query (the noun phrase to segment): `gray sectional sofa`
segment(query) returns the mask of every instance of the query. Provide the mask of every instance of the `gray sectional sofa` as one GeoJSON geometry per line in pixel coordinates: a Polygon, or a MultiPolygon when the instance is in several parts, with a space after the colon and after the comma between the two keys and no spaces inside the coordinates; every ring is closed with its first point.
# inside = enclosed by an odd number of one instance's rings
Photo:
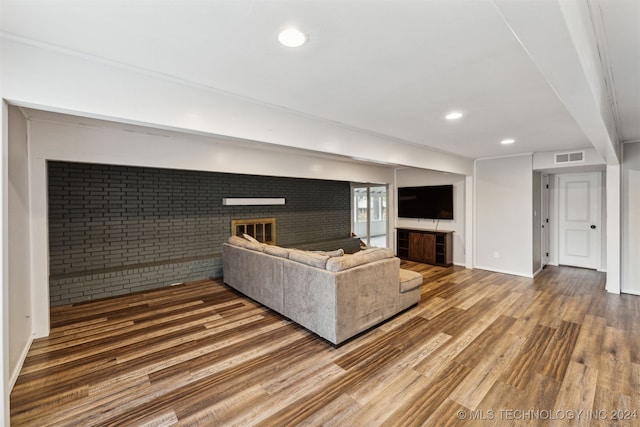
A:
{"type": "Polygon", "coordinates": [[[226,284],[306,328],[336,345],[418,303],[422,278],[421,274],[399,269],[400,261],[389,248],[373,248],[345,256],[342,251],[324,252],[312,252],[267,245],[234,236],[223,246],[223,279],[226,284]]]}

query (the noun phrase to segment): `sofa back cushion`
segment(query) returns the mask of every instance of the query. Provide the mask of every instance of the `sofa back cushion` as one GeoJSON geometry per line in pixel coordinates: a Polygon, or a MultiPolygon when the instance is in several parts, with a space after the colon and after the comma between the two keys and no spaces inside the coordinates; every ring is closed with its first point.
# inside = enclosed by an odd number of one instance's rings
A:
{"type": "Polygon", "coordinates": [[[326,268],[328,271],[337,272],[349,269],[364,264],[382,259],[395,257],[392,249],[386,248],[371,248],[356,253],[352,255],[346,255],[338,257],[331,257],[326,263],[326,268]]]}

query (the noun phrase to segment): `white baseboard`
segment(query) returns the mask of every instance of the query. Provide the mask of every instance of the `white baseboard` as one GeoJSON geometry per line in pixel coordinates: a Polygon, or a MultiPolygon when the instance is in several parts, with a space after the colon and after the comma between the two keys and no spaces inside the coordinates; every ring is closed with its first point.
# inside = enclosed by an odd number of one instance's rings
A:
{"type": "Polygon", "coordinates": [[[11,391],[17,380],[22,368],[27,356],[29,350],[33,342],[33,336],[29,336],[29,338],[26,344],[14,369],[11,373],[10,378],[9,391],[11,391]]]}
{"type": "Polygon", "coordinates": [[[524,273],[505,270],[497,269],[491,267],[487,267],[475,265],[475,269],[487,270],[488,271],[499,273],[512,275],[529,278],[533,278],[533,274],[526,274],[524,273]]]}

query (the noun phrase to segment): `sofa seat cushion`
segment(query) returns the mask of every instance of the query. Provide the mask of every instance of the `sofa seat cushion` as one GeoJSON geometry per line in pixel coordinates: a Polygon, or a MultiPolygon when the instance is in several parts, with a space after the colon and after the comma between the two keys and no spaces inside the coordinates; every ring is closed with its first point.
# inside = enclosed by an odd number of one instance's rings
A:
{"type": "Polygon", "coordinates": [[[400,292],[402,293],[410,291],[417,288],[421,286],[423,282],[423,276],[419,273],[401,268],[399,270],[399,274],[400,292]]]}

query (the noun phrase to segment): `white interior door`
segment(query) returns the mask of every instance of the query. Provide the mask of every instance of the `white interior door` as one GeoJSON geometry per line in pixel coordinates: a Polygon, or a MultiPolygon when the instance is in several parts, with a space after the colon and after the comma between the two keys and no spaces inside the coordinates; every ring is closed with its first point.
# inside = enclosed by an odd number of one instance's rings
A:
{"type": "Polygon", "coordinates": [[[601,174],[598,172],[588,173],[558,175],[559,213],[559,264],[595,269],[600,269],[601,253],[600,249],[601,241],[601,174]]]}

